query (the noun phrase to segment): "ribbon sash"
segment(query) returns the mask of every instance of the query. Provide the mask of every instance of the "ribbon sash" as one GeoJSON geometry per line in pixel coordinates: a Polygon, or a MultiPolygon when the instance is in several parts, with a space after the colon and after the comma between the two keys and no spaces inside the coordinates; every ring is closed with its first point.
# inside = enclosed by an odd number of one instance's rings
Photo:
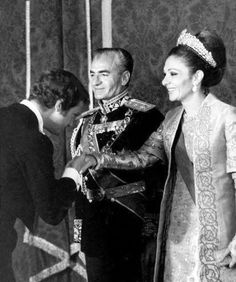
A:
{"type": "Polygon", "coordinates": [[[179,137],[176,144],[175,151],[175,160],[176,164],[185,183],[194,202],[195,204],[195,193],[194,180],[193,169],[193,165],[189,158],[187,154],[183,133],[180,127],[179,137]]]}

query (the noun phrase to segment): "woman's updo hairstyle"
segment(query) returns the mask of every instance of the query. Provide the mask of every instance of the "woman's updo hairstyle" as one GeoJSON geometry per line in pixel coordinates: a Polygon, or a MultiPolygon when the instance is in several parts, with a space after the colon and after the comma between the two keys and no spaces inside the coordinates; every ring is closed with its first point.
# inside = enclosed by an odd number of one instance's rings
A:
{"type": "Polygon", "coordinates": [[[167,57],[172,56],[182,57],[190,68],[193,74],[198,70],[203,70],[204,76],[202,82],[202,88],[208,88],[212,86],[217,85],[222,79],[225,71],[226,65],[226,53],[225,46],[222,39],[218,36],[215,32],[207,30],[203,30],[193,36],[188,33],[189,37],[194,37],[200,41],[204,46],[207,51],[211,52],[212,57],[216,65],[214,66],[205,60],[199,53],[194,47],[194,43],[188,44],[188,40],[186,40],[186,44],[180,44],[171,49],[167,57]]]}

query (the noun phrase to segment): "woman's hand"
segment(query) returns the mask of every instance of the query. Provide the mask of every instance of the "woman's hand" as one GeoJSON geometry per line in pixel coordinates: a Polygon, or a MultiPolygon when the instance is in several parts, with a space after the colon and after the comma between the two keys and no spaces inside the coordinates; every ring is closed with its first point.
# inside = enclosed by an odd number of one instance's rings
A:
{"type": "Polygon", "coordinates": [[[228,246],[223,255],[220,261],[221,262],[227,258],[229,255],[230,257],[229,264],[229,268],[233,268],[236,264],[236,236],[234,236],[234,237],[228,246]]]}

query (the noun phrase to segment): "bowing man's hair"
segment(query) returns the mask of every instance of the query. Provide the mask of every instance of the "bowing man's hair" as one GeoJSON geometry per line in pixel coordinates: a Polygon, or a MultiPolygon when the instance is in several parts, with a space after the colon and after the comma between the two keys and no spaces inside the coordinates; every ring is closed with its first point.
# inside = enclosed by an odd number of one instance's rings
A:
{"type": "Polygon", "coordinates": [[[62,100],[62,110],[67,111],[77,105],[81,101],[87,104],[88,102],[88,94],[86,90],[82,84],[77,78],[77,77],[70,72],[62,69],[55,69],[43,72],[40,77],[39,80],[34,83],[31,89],[30,94],[29,100],[35,99],[42,105],[48,108],[52,108],[56,104],[57,100],[62,100]]]}

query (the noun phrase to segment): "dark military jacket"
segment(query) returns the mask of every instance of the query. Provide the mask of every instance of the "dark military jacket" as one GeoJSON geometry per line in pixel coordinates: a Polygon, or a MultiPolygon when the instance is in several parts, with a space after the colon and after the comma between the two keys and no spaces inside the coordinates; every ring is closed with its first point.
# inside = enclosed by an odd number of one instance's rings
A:
{"type": "MultiPolygon", "coordinates": [[[[76,222],[80,234],[76,231],[78,237],[82,236],[81,246],[83,251],[90,255],[100,255],[107,251],[107,249],[111,250],[113,245],[122,242],[122,247],[127,243],[134,242],[133,237],[141,233],[140,229],[144,220],[146,214],[154,214],[158,212],[163,184],[163,175],[164,170],[161,164],[157,164],[155,167],[143,170],[128,170],[130,171],[115,169],[89,170],[83,176],[84,187],[78,192],[76,204],[76,222]],[[103,200],[90,203],[83,193],[88,188],[93,194],[101,189],[106,192],[103,200]],[[122,234],[126,234],[125,239],[121,242],[122,234]]],[[[72,135],[74,152],[80,148],[83,152],[89,153],[102,152],[114,154],[123,150],[138,150],[153,131],[157,129],[163,119],[163,116],[154,105],[135,99],[130,98],[127,94],[123,95],[114,98],[106,103],[100,103],[98,108],[86,113],[81,126],[76,129],[77,134],[72,135]]]]}

